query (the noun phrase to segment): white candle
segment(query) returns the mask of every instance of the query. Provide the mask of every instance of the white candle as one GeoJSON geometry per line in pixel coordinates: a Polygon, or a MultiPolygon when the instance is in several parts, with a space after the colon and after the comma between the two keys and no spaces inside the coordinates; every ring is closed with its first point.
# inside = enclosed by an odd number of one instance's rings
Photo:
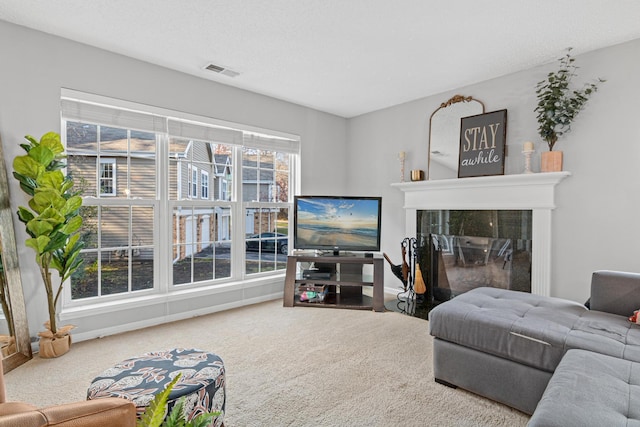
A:
{"type": "Polygon", "coordinates": [[[530,141],[528,141],[524,143],[524,151],[533,151],[534,149],[534,143],[530,141]]]}

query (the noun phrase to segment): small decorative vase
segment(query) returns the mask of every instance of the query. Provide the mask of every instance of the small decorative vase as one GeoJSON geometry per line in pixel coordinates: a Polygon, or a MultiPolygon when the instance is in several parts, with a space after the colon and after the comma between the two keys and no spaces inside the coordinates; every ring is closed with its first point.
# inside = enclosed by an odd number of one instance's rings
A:
{"type": "Polygon", "coordinates": [[[68,334],[61,337],[56,337],[52,338],[46,337],[40,337],[39,344],[39,356],[42,358],[55,358],[63,355],[69,351],[71,344],[71,335],[68,334]]]}
{"type": "Polygon", "coordinates": [[[547,151],[541,153],[541,172],[557,172],[562,171],[563,165],[563,151],[547,151]]]}

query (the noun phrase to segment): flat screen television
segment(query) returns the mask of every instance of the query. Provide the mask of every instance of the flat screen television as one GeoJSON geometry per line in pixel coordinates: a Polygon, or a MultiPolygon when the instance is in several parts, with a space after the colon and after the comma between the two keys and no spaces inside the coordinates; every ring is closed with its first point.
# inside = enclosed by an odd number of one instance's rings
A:
{"type": "Polygon", "coordinates": [[[329,196],[294,196],[294,248],[304,250],[332,251],[335,256],[341,251],[352,251],[373,252],[380,251],[381,219],[381,197],[329,196]]]}

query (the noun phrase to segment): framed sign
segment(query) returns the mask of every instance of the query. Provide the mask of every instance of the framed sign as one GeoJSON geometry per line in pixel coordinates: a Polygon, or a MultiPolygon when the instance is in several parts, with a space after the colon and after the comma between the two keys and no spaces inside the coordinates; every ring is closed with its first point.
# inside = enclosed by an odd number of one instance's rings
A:
{"type": "Polygon", "coordinates": [[[506,134],[507,109],[461,118],[460,143],[458,177],[472,177],[504,174],[506,134]]]}

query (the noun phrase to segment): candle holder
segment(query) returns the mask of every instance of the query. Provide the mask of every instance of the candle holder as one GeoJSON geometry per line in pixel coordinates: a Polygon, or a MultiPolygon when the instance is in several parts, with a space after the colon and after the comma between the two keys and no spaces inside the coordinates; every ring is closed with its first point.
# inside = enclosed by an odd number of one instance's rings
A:
{"type": "Polygon", "coordinates": [[[405,158],[406,156],[404,151],[398,154],[398,157],[400,161],[400,169],[401,177],[400,182],[405,182],[404,176],[405,174],[405,158]]]}
{"type": "Polygon", "coordinates": [[[531,165],[531,157],[535,150],[525,150],[522,152],[525,158],[525,168],[524,172],[525,174],[529,174],[533,173],[531,165]]]}

